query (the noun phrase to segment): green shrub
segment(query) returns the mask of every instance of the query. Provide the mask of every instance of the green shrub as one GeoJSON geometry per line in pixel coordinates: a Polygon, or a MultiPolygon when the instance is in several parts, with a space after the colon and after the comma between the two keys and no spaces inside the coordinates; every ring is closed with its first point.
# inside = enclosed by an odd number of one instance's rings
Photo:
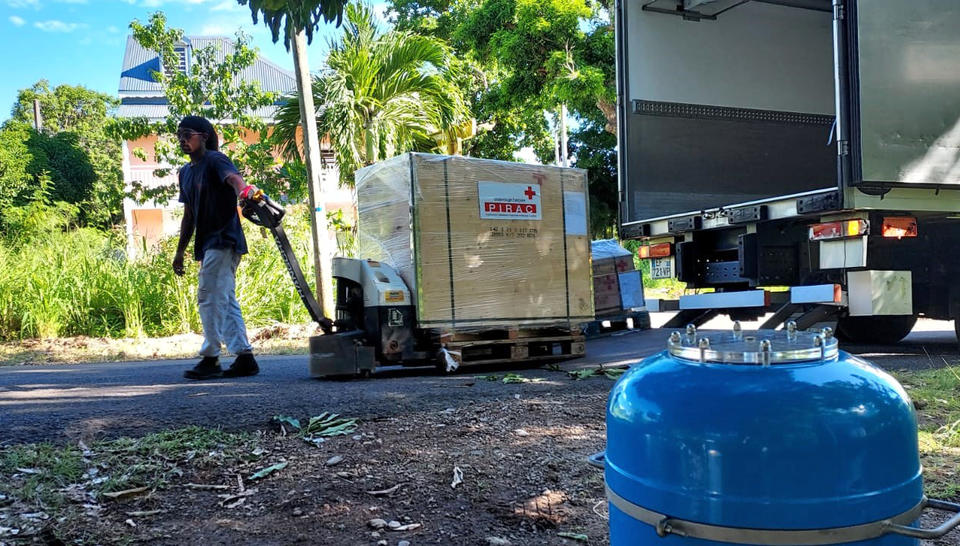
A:
{"type": "MultiPolygon", "coordinates": [[[[70,227],[68,211],[38,201],[31,204],[32,210],[20,210],[6,217],[19,228],[6,230],[0,241],[0,339],[44,338],[81,335],[104,337],[162,336],[201,330],[196,301],[197,264],[191,262],[184,277],[175,276],[170,265],[176,245],[176,238],[164,241],[140,260],[128,261],[125,255],[125,239],[122,232],[70,227]]],[[[270,235],[244,220],[250,253],[242,260],[237,275],[237,295],[249,328],[278,322],[295,323],[309,320],[270,235]]],[[[300,206],[287,215],[285,226],[308,279],[312,279],[312,260],[308,260],[308,225],[300,206]]]]}

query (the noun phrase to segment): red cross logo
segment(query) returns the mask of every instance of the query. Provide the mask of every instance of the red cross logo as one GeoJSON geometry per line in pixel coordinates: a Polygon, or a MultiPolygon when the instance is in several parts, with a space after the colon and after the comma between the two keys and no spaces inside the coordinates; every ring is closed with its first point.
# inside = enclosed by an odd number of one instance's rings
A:
{"type": "Polygon", "coordinates": [[[532,186],[528,186],[527,190],[523,193],[528,197],[528,200],[531,200],[537,195],[535,190],[532,189],[532,186]]]}

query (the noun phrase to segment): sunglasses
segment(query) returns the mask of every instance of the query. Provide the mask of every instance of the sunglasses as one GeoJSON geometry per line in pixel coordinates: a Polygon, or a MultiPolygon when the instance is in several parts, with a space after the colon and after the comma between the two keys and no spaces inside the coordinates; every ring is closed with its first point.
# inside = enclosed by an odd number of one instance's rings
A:
{"type": "Polygon", "coordinates": [[[178,139],[188,140],[196,135],[200,135],[205,134],[199,132],[188,129],[182,129],[175,132],[178,139]]]}

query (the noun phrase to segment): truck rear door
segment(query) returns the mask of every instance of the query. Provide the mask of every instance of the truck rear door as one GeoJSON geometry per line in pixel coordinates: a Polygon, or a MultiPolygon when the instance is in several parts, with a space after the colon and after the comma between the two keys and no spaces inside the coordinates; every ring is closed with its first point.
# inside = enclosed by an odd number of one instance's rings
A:
{"type": "Polygon", "coordinates": [[[617,52],[621,209],[621,237],[637,237],[636,227],[653,219],[765,199],[838,187],[836,142],[832,132],[836,105],[832,8],[829,0],[780,1],[700,0],[617,0],[617,52]]]}
{"type": "Polygon", "coordinates": [[[846,75],[849,82],[849,134],[840,136],[850,140],[849,184],[865,188],[906,187],[960,187],[960,29],[960,3],[955,0],[846,0],[838,23],[848,38],[846,75]]]}

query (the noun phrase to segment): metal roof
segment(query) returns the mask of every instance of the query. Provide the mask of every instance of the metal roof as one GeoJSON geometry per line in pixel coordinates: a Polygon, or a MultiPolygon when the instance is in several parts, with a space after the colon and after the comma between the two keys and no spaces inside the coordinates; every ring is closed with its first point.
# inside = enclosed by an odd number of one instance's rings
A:
{"type": "MultiPolygon", "coordinates": [[[[135,117],[144,116],[155,120],[164,118],[168,112],[165,102],[163,91],[159,83],[155,81],[152,74],[161,70],[159,55],[155,52],[142,47],[132,36],[128,36],[119,85],[119,95],[121,102],[117,115],[121,117],[135,117]],[[154,100],[143,100],[150,97],[154,100]]],[[[296,91],[296,81],[293,73],[258,55],[253,65],[245,69],[235,77],[237,81],[259,82],[261,90],[290,94],[296,91]]],[[[217,57],[220,61],[229,53],[234,52],[234,42],[230,38],[213,36],[184,36],[183,41],[187,47],[187,58],[192,59],[192,50],[198,50],[210,45],[220,44],[217,57]]],[[[265,119],[272,119],[275,107],[260,108],[255,114],[265,119]]]]}
{"type": "MultiPolygon", "coordinates": [[[[151,121],[160,121],[166,118],[169,113],[169,107],[165,104],[130,104],[122,103],[117,109],[116,116],[122,118],[127,118],[144,117],[151,121]]],[[[278,105],[274,105],[256,109],[252,114],[268,122],[274,120],[278,105]]],[[[234,120],[225,119],[218,122],[230,123],[234,120]]]]}

